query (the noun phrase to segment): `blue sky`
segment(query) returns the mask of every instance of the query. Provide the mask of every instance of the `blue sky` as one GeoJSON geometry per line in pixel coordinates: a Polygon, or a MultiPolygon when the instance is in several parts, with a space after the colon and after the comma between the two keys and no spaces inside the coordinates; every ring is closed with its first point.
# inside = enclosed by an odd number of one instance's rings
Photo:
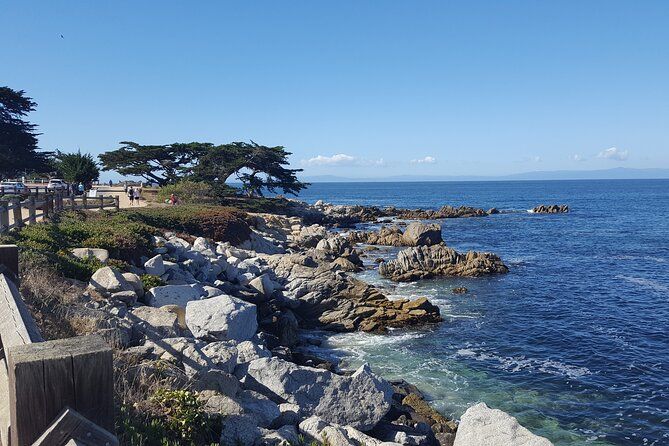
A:
{"type": "Polygon", "coordinates": [[[292,164],[305,168],[305,174],[371,177],[398,175],[492,175],[541,170],[669,166],[669,2],[663,1],[384,1],[112,2],[0,1],[0,84],[27,91],[40,105],[30,118],[40,126],[42,148],[100,153],[117,147],[118,141],[131,140],[148,144],[194,141],[225,142],[250,139],[265,145],[283,145],[293,152],[292,164]]]}

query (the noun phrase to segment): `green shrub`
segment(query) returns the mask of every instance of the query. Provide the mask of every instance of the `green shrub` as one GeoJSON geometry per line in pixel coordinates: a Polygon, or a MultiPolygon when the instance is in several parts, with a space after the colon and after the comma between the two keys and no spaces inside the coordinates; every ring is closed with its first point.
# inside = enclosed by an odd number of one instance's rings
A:
{"type": "Polygon", "coordinates": [[[122,270],[127,270],[127,262],[138,261],[142,256],[150,253],[152,246],[152,239],[155,229],[145,224],[129,220],[126,216],[103,213],[68,212],[49,222],[25,226],[20,232],[13,235],[13,239],[21,249],[21,255],[39,259],[67,277],[88,282],[90,276],[103,265],[96,258],[80,259],[71,255],[70,250],[77,247],[102,248],[110,252],[110,264],[122,270]]]}
{"type": "Polygon", "coordinates": [[[210,185],[206,183],[189,180],[181,180],[178,183],[161,187],[156,195],[156,199],[162,203],[168,202],[171,194],[174,194],[182,204],[217,204],[218,200],[210,185]]]}
{"type": "Polygon", "coordinates": [[[155,227],[178,232],[183,232],[193,235],[207,237],[216,241],[227,242],[237,244],[248,239],[251,230],[245,220],[246,214],[234,208],[218,206],[198,206],[184,205],[180,206],[153,208],[145,208],[126,211],[126,214],[130,220],[140,222],[155,227]]]}
{"type": "Polygon", "coordinates": [[[147,400],[131,407],[126,405],[121,407],[120,422],[121,438],[124,444],[168,446],[177,445],[186,445],[190,446],[212,444],[218,438],[220,424],[205,413],[202,404],[195,393],[189,391],[158,387],[147,400]]]}
{"type": "Polygon", "coordinates": [[[144,290],[147,291],[154,287],[161,286],[165,285],[165,283],[159,276],[147,274],[141,275],[141,279],[143,286],[144,290]]]}

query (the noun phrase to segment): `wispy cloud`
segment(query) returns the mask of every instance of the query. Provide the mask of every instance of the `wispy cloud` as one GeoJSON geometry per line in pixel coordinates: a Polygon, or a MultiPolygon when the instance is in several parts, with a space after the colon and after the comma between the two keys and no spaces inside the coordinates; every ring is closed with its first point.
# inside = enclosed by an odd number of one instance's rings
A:
{"type": "Polygon", "coordinates": [[[628,150],[624,149],[619,149],[615,147],[610,148],[602,151],[596,157],[601,158],[618,161],[624,161],[628,159],[629,154],[628,150]]]}
{"type": "Polygon", "coordinates": [[[383,166],[386,164],[383,158],[374,160],[366,159],[345,154],[337,154],[330,156],[319,155],[306,160],[302,160],[300,164],[307,166],[379,166],[383,166]]]}
{"type": "Polygon", "coordinates": [[[435,164],[437,161],[435,157],[431,156],[425,156],[425,157],[417,159],[412,159],[410,162],[413,164],[435,164]]]}
{"type": "Polygon", "coordinates": [[[579,162],[584,161],[587,159],[583,156],[579,154],[574,154],[569,157],[572,161],[574,161],[579,162]]]}

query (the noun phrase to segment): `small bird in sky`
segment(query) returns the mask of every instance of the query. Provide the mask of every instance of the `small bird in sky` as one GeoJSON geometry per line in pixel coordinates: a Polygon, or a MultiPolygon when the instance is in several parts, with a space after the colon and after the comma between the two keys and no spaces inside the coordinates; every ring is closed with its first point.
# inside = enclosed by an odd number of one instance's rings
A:
{"type": "Polygon", "coordinates": [[[61,33],[60,36],[63,40],[64,38],[64,37],[61,33]]]}

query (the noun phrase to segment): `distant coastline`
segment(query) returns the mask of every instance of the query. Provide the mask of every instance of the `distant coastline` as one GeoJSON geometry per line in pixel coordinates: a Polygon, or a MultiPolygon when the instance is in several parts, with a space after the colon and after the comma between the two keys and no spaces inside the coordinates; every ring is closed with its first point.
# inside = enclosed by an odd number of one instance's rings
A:
{"type": "Polygon", "coordinates": [[[669,169],[659,168],[647,168],[641,169],[620,167],[611,169],[589,170],[581,170],[536,171],[498,176],[452,175],[405,175],[381,177],[346,177],[331,175],[316,175],[300,177],[301,180],[313,183],[342,182],[399,182],[440,181],[535,181],[558,180],[596,180],[669,179],[669,169]]]}

